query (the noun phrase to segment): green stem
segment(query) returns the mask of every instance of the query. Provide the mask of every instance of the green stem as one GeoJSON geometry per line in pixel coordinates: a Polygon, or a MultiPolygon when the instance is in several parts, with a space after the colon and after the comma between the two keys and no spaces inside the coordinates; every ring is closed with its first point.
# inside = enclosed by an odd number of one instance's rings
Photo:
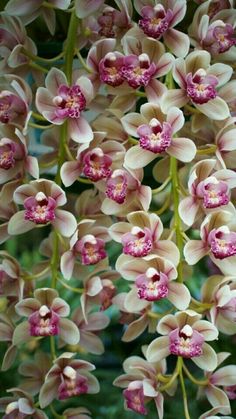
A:
{"type": "Polygon", "coordinates": [[[38,61],[42,62],[46,64],[49,64],[59,60],[60,59],[64,56],[64,51],[63,51],[59,54],[56,56],[52,58],[47,59],[47,58],[37,56],[33,54],[27,50],[23,48],[22,49],[23,54],[29,58],[34,61],[38,61]]]}
{"type": "Polygon", "coordinates": [[[197,152],[198,155],[211,154],[215,154],[217,147],[216,145],[213,145],[209,147],[204,149],[205,148],[201,149],[198,149],[197,152]]]}
{"type": "Polygon", "coordinates": [[[73,292],[81,294],[84,292],[84,288],[76,288],[69,285],[62,280],[60,278],[59,281],[63,286],[64,287],[67,289],[68,289],[73,292]]]}
{"type": "Polygon", "coordinates": [[[31,115],[34,119],[41,121],[47,121],[44,117],[36,112],[32,112],[31,115]]]}
{"type": "Polygon", "coordinates": [[[64,419],[64,416],[57,413],[51,403],[50,408],[50,409],[54,417],[58,419],[64,419]]]}
{"type": "Polygon", "coordinates": [[[58,255],[59,247],[59,239],[57,234],[55,230],[54,232],[53,243],[53,253],[51,261],[51,271],[52,275],[51,282],[51,288],[56,288],[57,278],[57,272],[59,259],[58,255]]]}
{"type": "Polygon", "coordinates": [[[176,379],[178,377],[179,373],[178,369],[176,369],[168,382],[162,386],[160,386],[158,390],[161,391],[161,392],[166,390],[170,388],[176,379]]]}
{"type": "Polygon", "coordinates": [[[52,127],[53,125],[54,124],[46,125],[40,125],[35,123],[29,122],[28,124],[30,127],[42,130],[48,129],[52,127]]]}
{"type": "Polygon", "coordinates": [[[163,206],[156,211],[154,212],[158,215],[160,215],[165,212],[165,211],[170,205],[170,197],[169,195],[163,205],[163,206]]]}
{"type": "Polygon", "coordinates": [[[30,61],[29,65],[30,67],[40,71],[46,74],[48,73],[48,70],[40,65],[35,63],[36,62],[30,61]]]}
{"type": "Polygon", "coordinates": [[[93,70],[88,66],[87,65],[84,59],[80,53],[78,49],[76,52],[76,53],[83,68],[89,73],[93,73],[93,70]]]}
{"type": "Polygon", "coordinates": [[[56,353],[55,341],[55,337],[54,336],[50,336],[50,348],[52,361],[53,361],[57,358],[56,353]]]}
{"type": "Polygon", "coordinates": [[[207,379],[203,380],[199,380],[194,377],[189,371],[183,362],[183,369],[186,374],[191,381],[198,386],[200,385],[201,386],[207,386],[209,382],[209,380],[207,379]]]}
{"type": "Polygon", "coordinates": [[[79,21],[75,13],[76,12],[72,12],[69,25],[68,32],[68,36],[66,41],[65,56],[65,63],[64,70],[69,84],[71,84],[72,80],[73,63],[74,55],[74,49],[75,43],[78,24],[79,21]]]}
{"type": "Polygon", "coordinates": [[[128,141],[131,145],[132,144],[136,145],[139,144],[139,140],[135,139],[130,136],[128,137],[128,141]]]}
{"type": "Polygon", "coordinates": [[[189,105],[185,105],[184,108],[185,110],[191,112],[189,113],[201,114],[201,113],[198,109],[193,107],[189,105]]]}
{"type": "Polygon", "coordinates": [[[185,419],[191,419],[189,413],[188,407],[187,396],[184,379],[183,374],[183,370],[182,372],[183,366],[183,361],[182,357],[178,357],[178,361],[177,366],[178,364],[178,370],[181,386],[183,398],[184,407],[185,419]]]}
{"type": "Polygon", "coordinates": [[[183,282],[183,272],[182,259],[183,245],[183,241],[181,225],[181,221],[178,210],[179,204],[179,191],[178,168],[178,164],[176,158],[172,157],[171,156],[170,163],[170,173],[172,184],[172,193],[174,208],[174,227],[176,235],[176,244],[179,250],[180,254],[180,261],[177,269],[178,273],[178,276],[177,281],[179,282],[183,282]]]}
{"type": "Polygon", "coordinates": [[[170,175],[163,183],[162,185],[154,189],[152,189],[152,195],[158,194],[159,192],[163,191],[170,182],[171,178],[170,179],[170,175]]]}

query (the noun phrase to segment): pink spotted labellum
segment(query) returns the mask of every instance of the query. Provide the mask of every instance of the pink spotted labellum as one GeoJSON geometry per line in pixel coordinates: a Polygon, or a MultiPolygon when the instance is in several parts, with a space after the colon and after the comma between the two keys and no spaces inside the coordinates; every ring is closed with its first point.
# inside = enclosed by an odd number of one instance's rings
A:
{"type": "Polygon", "coordinates": [[[185,198],[180,202],[179,211],[180,216],[186,225],[191,226],[195,220],[201,215],[210,211],[218,210],[222,209],[227,210],[230,199],[230,190],[236,187],[236,173],[232,170],[225,169],[214,171],[217,164],[216,159],[206,159],[195,164],[192,168],[189,176],[188,187],[190,196],[185,198]]]}
{"type": "Polygon", "coordinates": [[[217,358],[216,354],[209,344],[205,342],[217,339],[218,335],[218,331],[216,327],[206,320],[201,320],[201,315],[191,310],[185,310],[187,311],[178,312],[174,315],[165,315],[159,322],[157,328],[158,333],[165,336],[156,338],[147,348],[147,360],[150,362],[158,362],[171,354],[185,358],[189,358],[200,368],[207,371],[213,371],[217,365],[217,358]]]}
{"type": "MultiPolygon", "coordinates": [[[[190,53],[185,60],[182,58],[177,58],[173,71],[173,78],[180,87],[180,89],[171,89],[163,95],[162,102],[162,109],[165,113],[172,106],[181,107],[185,105],[190,101],[198,110],[209,118],[215,120],[223,120],[230,116],[229,108],[226,102],[230,101],[230,93],[224,101],[224,90],[221,91],[229,81],[232,75],[232,70],[231,66],[220,63],[216,63],[210,66],[211,56],[207,51],[199,51],[197,50],[190,53]]],[[[235,96],[235,90],[231,89],[231,97],[235,96]]]]}
{"type": "Polygon", "coordinates": [[[62,299],[58,297],[58,293],[56,290],[48,288],[36,289],[34,293],[34,298],[29,298],[21,300],[20,302],[16,304],[16,311],[18,315],[28,317],[28,320],[20,323],[15,329],[13,337],[13,343],[17,346],[34,336],[53,336],[60,335],[61,339],[67,343],[73,345],[78,343],[80,337],[78,328],[71,320],[63,318],[69,315],[70,309],[69,305],[62,299]]]}
{"type": "MultiPolygon", "coordinates": [[[[179,260],[179,252],[177,247],[171,240],[159,240],[163,232],[163,226],[160,218],[156,214],[152,213],[148,214],[143,211],[136,211],[128,214],[127,217],[128,222],[120,222],[116,223],[109,228],[109,233],[112,239],[123,245],[123,253],[131,256],[135,258],[147,257],[154,254],[171,261],[176,266],[179,260]]],[[[121,254],[118,258],[116,263],[119,271],[124,256],[121,254]]]]}
{"type": "Polygon", "coordinates": [[[59,231],[63,236],[68,237],[72,236],[76,228],[77,223],[75,217],[70,212],[56,208],[66,203],[66,197],[64,192],[55,182],[45,179],[38,179],[40,180],[33,181],[28,184],[22,185],[17,188],[14,193],[14,200],[16,203],[24,206],[24,210],[18,212],[11,217],[8,226],[8,233],[12,235],[25,233],[37,226],[43,226],[49,223],[53,225],[55,229],[59,231]]]}
{"type": "Polygon", "coordinates": [[[39,396],[39,401],[41,408],[48,406],[54,399],[61,400],[65,400],[71,397],[89,393],[90,394],[94,394],[99,392],[99,384],[97,380],[90,372],[95,369],[94,365],[86,361],[78,359],[71,359],[75,354],[66,352],[56,359],[53,366],[51,368],[45,378],[45,382],[41,388],[39,396]]]}
{"type": "Polygon", "coordinates": [[[164,1],[159,1],[151,0],[147,2],[139,1],[139,0],[135,2],[135,8],[141,16],[138,24],[146,36],[156,39],[163,37],[163,43],[178,57],[183,57],[188,54],[189,46],[189,39],[187,35],[173,28],[175,26],[184,18],[186,11],[186,0],[180,0],[177,2],[173,0],[164,1]]]}
{"type": "Polygon", "coordinates": [[[38,109],[47,120],[56,125],[62,125],[66,119],[68,122],[68,128],[70,137],[76,142],[81,143],[90,142],[93,138],[93,132],[88,122],[81,113],[88,105],[93,98],[93,86],[91,82],[87,77],[83,76],[74,81],[73,86],[68,86],[68,82],[64,73],[60,70],[56,68],[52,68],[47,75],[45,81],[46,88],[42,87],[39,87],[36,94],[36,105],[38,109]]]}
{"type": "Polygon", "coordinates": [[[181,161],[188,162],[194,158],[196,152],[196,148],[194,144],[190,139],[184,138],[177,138],[173,135],[182,128],[184,124],[184,117],[182,111],[173,106],[168,110],[167,115],[163,114],[158,106],[153,104],[148,103],[141,106],[140,110],[140,114],[136,113],[130,113],[122,118],[122,123],[125,130],[129,135],[139,138],[139,144],[130,148],[127,152],[125,158],[125,165],[130,168],[133,169],[144,167],[156,158],[165,153],[175,157],[181,161]]]}
{"type": "MultiPolygon", "coordinates": [[[[214,213],[207,216],[201,225],[200,230],[200,234],[201,240],[189,240],[184,247],[184,254],[186,262],[190,265],[196,264],[203,256],[209,255],[214,264],[226,275],[234,275],[236,263],[236,232],[231,230],[230,229],[230,222],[232,225],[232,217],[235,217],[235,211],[233,207],[232,212],[223,211],[214,213]]],[[[231,226],[235,229],[234,225],[231,226]]]]}
{"type": "Polygon", "coordinates": [[[119,261],[116,265],[116,268],[124,279],[131,281],[135,281],[135,284],[127,295],[124,304],[125,308],[130,312],[135,312],[138,310],[142,310],[148,306],[150,302],[157,302],[162,299],[166,298],[180,310],[186,309],[190,302],[190,293],[185,285],[174,281],[177,276],[177,272],[173,264],[169,260],[153,255],[148,258],[148,260],[142,259],[138,260],[128,255],[123,255],[119,257],[119,261]]]}

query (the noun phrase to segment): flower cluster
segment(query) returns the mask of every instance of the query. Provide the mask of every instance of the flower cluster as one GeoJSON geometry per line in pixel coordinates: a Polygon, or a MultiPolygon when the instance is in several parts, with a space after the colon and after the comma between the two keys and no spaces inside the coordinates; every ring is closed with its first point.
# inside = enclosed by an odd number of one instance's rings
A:
{"type": "MultiPolygon", "coordinates": [[[[5,390],[13,395],[0,398],[0,409],[4,419],[45,418],[89,419],[94,410],[77,404],[78,396],[99,393],[100,385],[96,376],[93,355],[102,355],[106,349],[101,334],[111,321],[119,323],[123,343],[140,339],[142,354],[129,354],[123,363],[124,373],[114,379],[114,385],[123,389],[124,408],[139,414],[163,419],[169,407],[164,399],[177,398],[182,391],[185,419],[190,419],[190,414],[198,414],[199,419],[220,417],[231,414],[236,393],[236,365],[221,365],[231,354],[221,351],[227,337],[236,335],[236,209],[236,80],[235,76],[236,40],[236,11],[232,0],[159,0],[118,0],[114,2],[101,0],[8,0],[0,14],[0,162],[0,242],[5,247],[0,252],[0,338],[4,343],[1,369],[6,372],[18,364],[19,381],[5,390]],[[198,387],[197,398],[206,398],[197,413],[192,410],[187,385],[198,387]],[[57,56],[52,55],[55,45],[60,45],[57,56]]],[[[102,359],[101,366],[107,362],[108,357],[102,359]]]]}

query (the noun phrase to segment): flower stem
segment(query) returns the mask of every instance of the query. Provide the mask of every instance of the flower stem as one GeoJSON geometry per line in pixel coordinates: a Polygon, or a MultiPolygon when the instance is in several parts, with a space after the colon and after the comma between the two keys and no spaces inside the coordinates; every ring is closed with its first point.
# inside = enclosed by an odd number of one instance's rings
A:
{"type": "Polygon", "coordinates": [[[180,261],[177,269],[178,273],[178,276],[177,281],[179,282],[183,282],[183,270],[182,261],[183,243],[183,239],[181,225],[181,221],[178,210],[179,204],[179,187],[178,170],[178,166],[176,158],[172,157],[171,156],[170,163],[170,173],[172,185],[172,193],[174,208],[174,227],[176,235],[176,244],[179,250],[180,254],[180,261]]]}
{"type": "Polygon", "coordinates": [[[159,192],[163,191],[170,182],[171,178],[170,179],[170,175],[163,183],[162,185],[154,189],[152,189],[152,195],[158,194],[159,192]]]}
{"type": "Polygon", "coordinates": [[[53,361],[57,358],[56,353],[55,341],[55,337],[54,336],[50,336],[50,348],[52,361],[53,361]]]}
{"type": "Polygon", "coordinates": [[[81,294],[84,292],[84,288],[76,288],[71,286],[67,284],[63,281],[60,278],[59,281],[63,286],[64,287],[67,289],[68,289],[73,292],[81,294]]]}
{"type": "Polygon", "coordinates": [[[40,125],[35,123],[29,122],[28,124],[30,127],[42,130],[48,129],[52,127],[53,125],[54,124],[46,125],[40,125]]]}
{"type": "Polygon", "coordinates": [[[194,377],[187,368],[183,362],[183,369],[187,376],[192,382],[198,386],[201,385],[199,386],[204,386],[208,385],[209,382],[208,379],[203,380],[199,380],[194,377]]]}
{"type": "Polygon", "coordinates": [[[72,12],[69,25],[68,32],[68,36],[66,41],[65,50],[65,64],[64,68],[65,74],[68,80],[68,83],[71,84],[72,80],[73,63],[74,55],[74,49],[78,24],[79,21],[75,13],[76,12],[72,12]]]}
{"type": "Polygon", "coordinates": [[[183,366],[183,361],[182,357],[178,357],[178,361],[177,366],[178,364],[178,370],[181,386],[183,398],[184,407],[185,419],[191,419],[189,413],[188,407],[187,396],[184,379],[183,374],[183,370],[182,372],[183,366]]]}

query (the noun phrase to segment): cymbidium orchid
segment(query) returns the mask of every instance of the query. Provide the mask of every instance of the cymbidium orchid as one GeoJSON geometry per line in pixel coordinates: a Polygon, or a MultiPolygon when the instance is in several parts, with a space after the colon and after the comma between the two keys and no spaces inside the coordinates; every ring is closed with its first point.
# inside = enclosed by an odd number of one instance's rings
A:
{"type": "Polygon", "coordinates": [[[14,418],[29,419],[33,417],[36,419],[48,419],[48,417],[42,410],[35,407],[34,402],[32,396],[28,393],[24,391],[19,388],[12,388],[7,391],[13,393],[13,396],[5,397],[0,399],[0,411],[4,413],[2,417],[4,419],[12,419],[14,418]]]}
{"type": "Polygon", "coordinates": [[[0,296],[18,296],[19,299],[22,298],[23,290],[24,287],[22,278],[23,274],[21,270],[20,266],[15,258],[11,257],[7,252],[1,251],[0,254],[1,259],[0,270],[0,296]]]}
{"type": "Polygon", "coordinates": [[[180,202],[179,209],[179,213],[182,220],[189,226],[191,226],[197,218],[205,213],[214,211],[214,210],[218,211],[221,209],[227,210],[228,205],[230,201],[230,190],[236,186],[236,173],[232,170],[225,169],[214,171],[217,163],[216,159],[206,159],[197,163],[193,166],[189,175],[188,188],[190,196],[185,198],[180,202]]]}
{"type": "Polygon", "coordinates": [[[68,122],[69,136],[75,141],[79,143],[90,142],[93,138],[93,132],[88,122],[81,114],[85,109],[93,98],[93,88],[92,84],[88,78],[83,76],[75,80],[74,84],[70,87],[64,73],[60,70],[56,68],[52,68],[46,77],[45,82],[46,88],[42,87],[39,87],[36,94],[36,105],[38,109],[47,120],[56,125],[62,125],[66,119],[68,122]]]}
{"type": "Polygon", "coordinates": [[[26,171],[31,174],[34,178],[39,178],[39,171],[38,162],[36,157],[28,155],[27,144],[27,140],[17,128],[13,130],[7,125],[3,125],[0,129],[0,183],[4,183],[8,181],[17,177],[22,177],[26,171]]]}
{"type": "Polygon", "coordinates": [[[29,24],[39,16],[42,15],[43,19],[44,19],[51,34],[54,34],[55,30],[56,22],[56,18],[54,9],[59,8],[57,9],[65,10],[69,7],[71,0],[48,0],[49,6],[45,5],[43,0],[33,0],[26,4],[22,4],[21,0],[10,0],[6,6],[5,10],[9,15],[16,16],[20,17],[25,24],[29,24]]]}
{"type": "Polygon", "coordinates": [[[17,355],[17,347],[12,342],[15,326],[11,318],[10,313],[0,313],[0,338],[2,342],[6,342],[8,345],[3,358],[1,365],[1,370],[4,371],[8,370],[11,367],[15,360],[17,355]]]}
{"type": "Polygon", "coordinates": [[[235,320],[236,318],[236,280],[234,276],[224,277],[220,275],[209,277],[204,283],[201,291],[202,297],[201,297],[203,304],[209,304],[210,309],[206,310],[207,316],[212,322],[212,323],[216,325],[220,332],[229,335],[235,334],[236,330],[235,320]]]}
{"type": "MultiPolygon", "coordinates": [[[[208,381],[208,384],[202,388],[199,389],[198,397],[202,396],[203,390],[209,402],[213,407],[213,409],[218,409],[217,413],[226,414],[230,414],[231,412],[230,403],[229,399],[230,389],[228,394],[227,388],[233,388],[236,383],[236,372],[235,365],[227,365],[216,370],[212,372],[206,372],[205,375],[208,381]]],[[[228,358],[230,354],[226,352],[221,352],[217,354],[217,368],[228,358]]],[[[211,411],[208,412],[211,413],[211,411]]]]}
{"type": "Polygon", "coordinates": [[[201,315],[191,310],[178,312],[174,315],[169,314],[163,317],[159,322],[157,328],[158,333],[165,336],[157,338],[151,342],[147,349],[146,355],[149,362],[159,362],[170,354],[190,359],[200,368],[207,371],[213,371],[217,365],[217,358],[216,354],[210,345],[205,341],[211,341],[217,339],[218,335],[218,331],[214,325],[205,320],[201,320],[201,315]]]}
{"type": "Polygon", "coordinates": [[[155,39],[160,39],[162,36],[164,44],[178,57],[183,57],[188,53],[189,47],[189,40],[187,35],[173,28],[175,26],[184,18],[186,11],[186,0],[181,0],[176,3],[174,0],[165,1],[165,0],[157,2],[153,0],[149,1],[146,3],[139,0],[135,2],[135,7],[141,17],[138,23],[144,34],[155,39]]]}
{"type": "Polygon", "coordinates": [[[103,213],[109,215],[115,214],[118,216],[122,216],[131,211],[142,209],[146,212],[149,208],[151,200],[151,187],[142,184],[143,175],[143,171],[141,168],[136,170],[131,170],[127,168],[123,168],[121,169],[115,169],[106,181],[101,181],[96,184],[97,188],[102,191],[105,195],[101,208],[103,213]]]}
{"type": "Polygon", "coordinates": [[[76,219],[70,212],[56,208],[66,203],[66,197],[64,191],[55,183],[46,179],[40,179],[36,181],[33,181],[28,184],[20,186],[14,191],[14,200],[16,203],[24,206],[24,210],[18,212],[11,217],[8,226],[8,233],[13,235],[24,233],[32,229],[36,226],[43,226],[49,223],[53,225],[55,229],[59,231],[63,236],[68,237],[72,236],[76,228],[76,219]]]}
{"type": "MultiPolygon", "coordinates": [[[[211,57],[207,51],[194,51],[189,54],[184,61],[183,57],[177,59],[173,70],[173,78],[180,87],[180,89],[174,89],[170,90],[163,95],[162,109],[165,113],[172,106],[182,107],[190,102],[202,113],[214,120],[223,120],[230,116],[227,100],[224,100],[224,91],[221,96],[221,88],[228,83],[232,75],[232,68],[226,64],[218,63],[210,65],[211,57]]],[[[234,89],[232,89],[231,94],[233,97],[235,94],[234,89]]]]}
{"type": "Polygon", "coordinates": [[[126,166],[135,169],[143,167],[150,163],[154,159],[165,153],[175,157],[181,161],[188,162],[194,158],[196,151],[194,143],[190,140],[186,138],[175,138],[175,133],[181,129],[184,123],[184,119],[182,111],[175,107],[171,107],[165,116],[157,105],[147,103],[141,106],[140,113],[130,113],[122,118],[122,123],[127,133],[134,137],[139,137],[139,145],[130,148],[126,154],[125,159],[126,166]]]}
{"type": "Polygon", "coordinates": [[[79,223],[75,232],[71,238],[70,243],[70,250],[66,251],[62,256],[61,261],[61,270],[63,275],[66,279],[70,279],[72,275],[75,262],[77,256],[80,256],[81,262],[84,265],[92,265],[96,264],[107,257],[107,254],[105,250],[105,243],[110,240],[110,238],[106,227],[98,226],[94,220],[84,219],[79,223]]]}
{"type": "Polygon", "coordinates": [[[58,297],[58,293],[56,290],[48,288],[36,289],[34,293],[34,298],[29,298],[21,300],[16,306],[16,311],[19,316],[28,317],[28,320],[20,323],[15,329],[13,337],[13,343],[17,346],[34,336],[53,336],[60,335],[61,339],[70,344],[77,344],[80,336],[79,331],[75,324],[71,320],[63,318],[68,316],[70,311],[69,305],[62,299],[58,297]]]}
{"type": "Polygon", "coordinates": [[[166,298],[180,310],[185,309],[188,307],[190,300],[190,293],[185,285],[176,282],[177,272],[173,264],[169,260],[153,255],[146,259],[138,260],[128,255],[121,255],[116,265],[116,268],[124,279],[131,281],[135,281],[135,284],[125,298],[124,305],[129,312],[134,312],[146,308],[150,302],[157,302],[162,299],[166,298]]]}
{"type": "Polygon", "coordinates": [[[236,210],[236,81],[235,77],[236,39],[236,15],[234,0],[112,0],[5,0],[0,15],[0,164],[0,242],[4,247],[0,254],[0,333],[3,375],[0,388],[6,387],[14,396],[0,398],[0,409],[4,419],[90,419],[98,416],[123,417],[119,391],[112,391],[111,382],[119,363],[123,362],[124,374],[115,379],[114,384],[123,389],[124,407],[128,415],[166,418],[233,419],[236,396],[236,367],[229,362],[221,366],[229,354],[221,350],[233,351],[236,329],[236,210]],[[195,385],[196,397],[205,397],[205,402],[192,403],[195,385]],[[96,376],[102,379],[101,396],[91,396],[100,390],[96,376]],[[182,392],[183,406],[176,402],[182,392]],[[91,375],[98,360],[98,371],[91,375]]]}
{"type": "Polygon", "coordinates": [[[109,318],[102,312],[90,313],[86,313],[86,317],[85,319],[81,309],[77,308],[72,314],[72,319],[77,325],[80,331],[80,336],[79,347],[86,351],[90,353],[99,355],[103,353],[105,349],[102,341],[98,334],[100,332],[108,326],[109,322],[109,318]]]}
{"type": "Polygon", "coordinates": [[[125,149],[123,145],[111,140],[104,141],[105,134],[101,132],[94,132],[94,138],[89,145],[85,144],[81,145],[78,149],[75,161],[66,162],[62,165],[61,172],[61,177],[65,186],[69,186],[76,181],[77,178],[82,174],[93,182],[98,182],[99,180],[106,179],[111,175],[113,170],[120,167],[123,161],[125,153],[125,149]]]}
{"type": "Polygon", "coordinates": [[[214,59],[217,59],[222,62],[233,61],[236,55],[236,48],[234,47],[236,40],[234,31],[235,25],[235,9],[227,7],[226,3],[222,9],[223,10],[215,10],[214,15],[210,7],[210,2],[204,2],[206,3],[199,7],[194,15],[193,21],[189,28],[189,33],[192,45],[199,49],[201,49],[209,51],[214,59]]]}
{"type": "MultiPolygon", "coordinates": [[[[29,58],[23,52],[23,48],[29,53],[33,54],[37,54],[37,49],[35,44],[30,37],[28,37],[25,29],[23,24],[20,19],[15,16],[10,16],[6,13],[1,15],[0,22],[1,46],[1,50],[0,54],[2,59],[1,62],[0,67],[3,73],[8,73],[12,74],[13,71],[21,76],[25,76],[29,68],[29,58]]],[[[34,75],[39,72],[37,70],[33,70],[34,75]]]]}
{"type": "Polygon", "coordinates": [[[219,267],[222,272],[226,275],[233,275],[235,270],[236,256],[236,233],[232,230],[230,230],[230,221],[233,228],[235,228],[232,222],[232,218],[235,213],[234,207],[231,212],[224,211],[216,212],[207,216],[201,225],[200,230],[200,240],[188,240],[184,248],[184,255],[187,262],[190,265],[197,263],[200,259],[207,255],[209,255],[214,264],[219,267]]]}
{"type": "Polygon", "coordinates": [[[20,129],[26,128],[29,117],[29,104],[31,103],[32,97],[31,89],[23,79],[15,75],[10,74],[0,78],[0,122],[3,124],[10,124],[20,129]],[[5,87],[3,90],[3,86],[5,87]]]}
{"type": "Polygon", "coordinates": [[[86,361],[78,359],[71,359],[75,354],[66,352],[61,355],[60,357],[55,360],[54,364],[46,375],[45,382],[41,388],[39,399],[41,408],[43,408],[51,403],[53,399],[64,400],[74,396],[78,396],[82,394],[93,394],[99,392],[99,384],[97,380],[90,372],[95,369],[94,365],[86,361]]]}
{"type": "MultiPolygon", "coordinates": [[[[119,222],[110,227],[109,233],[112,239],[123,245],[123,253],[131,256],[135,258],[140,258],[155,254],[171,261],[175,265],[177,265],[179,260],[179,251],[175,244],[169,240],[159,240],[163,232],[163,225],[160,218],[156,214],[152,213],[148,214],[143,211],[137,211],[128,214],[127,217],[128,222],[119,222]]],[[[122,266],[123,255],[118,257],[118,258],[116,263],[119,271],[121,264],[122,266]]]]}
{"type": "MultiPolygon", "coordinates": [[[[159,391],[160,383],[158,380],[158,374],[165,374],[166,370],[166,364],[165,359],[159,362],[151,363],[138,356],[133,356],[126,359],[123,364],[124,374],[115,379],[114,385],[125,389],[123,392],[125,403],[125,408],[136,412],[143,415],[147,415],[148,413],[146,406],[151,400],[154,400],[159,419],[163,419],[163,407],[164,399],[163,394],[159,391]]],[[[172,396],[176,390],[174,385],[166,391],[172,396]]]]}

